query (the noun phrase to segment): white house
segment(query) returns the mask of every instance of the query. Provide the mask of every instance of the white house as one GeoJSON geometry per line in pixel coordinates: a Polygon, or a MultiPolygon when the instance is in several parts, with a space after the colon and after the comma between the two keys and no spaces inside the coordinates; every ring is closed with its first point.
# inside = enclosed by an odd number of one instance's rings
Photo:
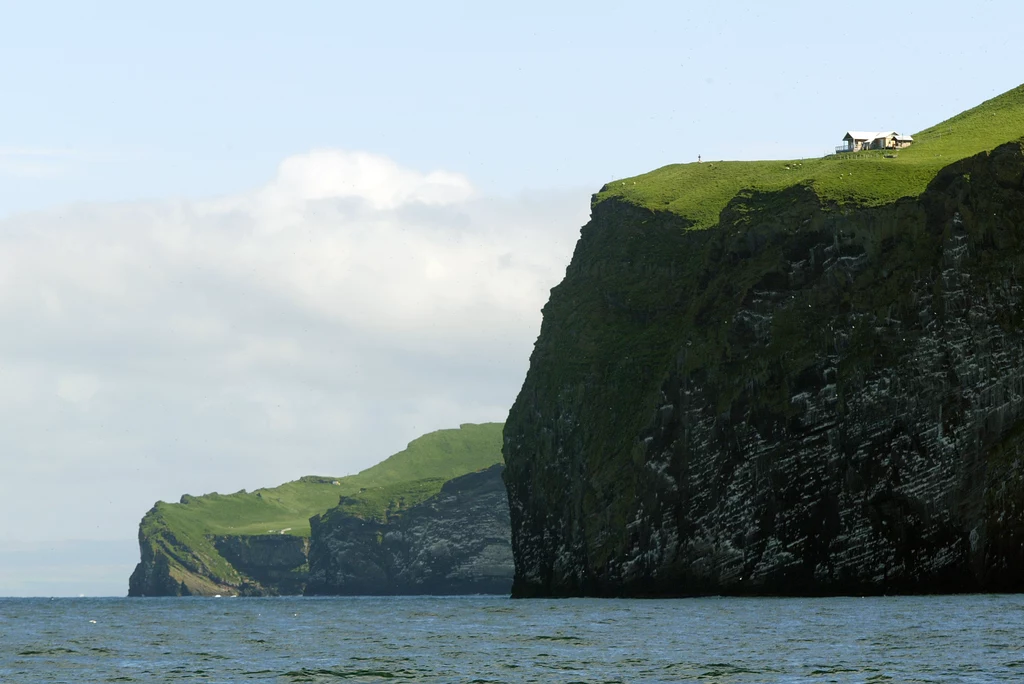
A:
{"type": "Polygon", "coordinates": [[[909,146],[913,141],[912,136],[899,134],[894,131],[882,132],[848,131],[843,139],[844,144],[835,148],[837,153],[854,152],[869,149],[898,149],[909,146]]]}

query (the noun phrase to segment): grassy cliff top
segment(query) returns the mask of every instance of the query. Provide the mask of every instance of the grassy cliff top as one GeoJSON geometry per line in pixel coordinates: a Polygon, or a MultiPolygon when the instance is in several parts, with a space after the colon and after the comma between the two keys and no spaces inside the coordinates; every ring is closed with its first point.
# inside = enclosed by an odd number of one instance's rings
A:
{"type": "Polygon", "coordinates": [[[212,547],[206,535],[239,535],[284,534],[310,536],[309,518],[338,505],[343,495],[354,512],[365,517],[381,517],[397,500],[408,506],[436,493],[446,480],[502,462],[502,423],[462,424],[458,429],[439,430],[412,440],[406,449],[355,475],[337,478],[310,476],[275,487],[227,494],[212,493],[201,496],[183,496],[180,503],[158,502],[142,521],[140,532],[146,538],[164,537],[164,543],[200,554],[209,567],[226,579],[234,579],[234,572],[212,547]],[[164,532],[169,532],[174,539],[167,539],[164,532]]]}
{"type": "Polygon", "coordinates": [[[501,461],[502,424],[498,423],[465,424],[456,429],[441,430],[424,435],[409,443],[406,449],[355,475],[334,478],[310,476],[275,487],[227,494],[212,493],[201,496],[184,496],[181,503],[158,502],[154,508],[176,529],[191,528],[202,534],[227,535],[248,535],[286,532],[298,536],[308,536],[310,532],[309,518],[337,505],[341,496],[355,498],[373,496],[373,490],[405,482],[428,479],[448,480],[463,474],[488,467],[501,461]]]}
{"type": "Polygon", "coordinates": [[[1024,137],[1024,89],[1022,85],[948,120],[915,134],[911,147],[896,151],[869,151],[809,159],[785,161],[711,162],[669,165],[642,175],[608,183],[595,197],[595,205],[609,198],[620,198],[630,203],[655,210],[670,211],[692,221],[695,229],[706,228],[717,224],[719,215],[728,202],[743,189],[770,191],[801,185],[811,186],[823,201],[870,206],[886,204],[902,197],[919,195],[940,169],[954,162],[1024,137]],[[895,154],[895,158],[886,158],[883,154],[895,154]]]}

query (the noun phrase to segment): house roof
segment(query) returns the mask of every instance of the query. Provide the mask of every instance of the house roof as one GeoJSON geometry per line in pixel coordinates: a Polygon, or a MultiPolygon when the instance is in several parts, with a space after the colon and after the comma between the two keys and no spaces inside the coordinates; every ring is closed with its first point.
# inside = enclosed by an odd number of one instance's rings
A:
{"type": "Polygon", "coordinates": [[[909,135],[901,135],[897,134],[895,137],[897,141],[904,142],[913,142],[913,137],[909,135]]]}
{"type": "Polygon", "coordinates": [[[870,132],[862,131],[848,131],[844,137],[844,140],[848,138],[854,141],[873,141],[882,138],[886,138],[894,136],[901,141],[912,141],[911,136],[902,136],[893,131],[870,132]]]}
{"type": "Polygon", "coordinates": [[[848,131],[844,137],[844,140],[847,136],[853,140],[873,140],[883,134],[874,132],[856,131],[848,131]]]}

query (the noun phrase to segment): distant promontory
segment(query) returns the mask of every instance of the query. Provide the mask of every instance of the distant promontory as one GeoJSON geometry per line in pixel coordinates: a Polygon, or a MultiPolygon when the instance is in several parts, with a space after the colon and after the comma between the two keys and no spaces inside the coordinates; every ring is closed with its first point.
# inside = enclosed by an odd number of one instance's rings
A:
{"type": "Polygon", "coordinates": [[[336,588],[339,593],[354,593],[342,580],[359,583],[380,593],[509,593],[513,573],[507,502],[500,478],[502,425],[490,423],[437,431],[414,440],[405,450],[356,475],[345,477],[305,477],[278,487],[224,495],[183,496],[177,504],[158,502],[141,520],[139,535],[141,559],[129,581],[129,596],[238,595],[302,595],[311,577],[317,577],[317,594],[336,588]],[[331,550],[347,546],[394,551],[396,534],[403,535],[395,560],[362,566],[365,577],[339,574],[337,568],[353,568],[347,552],[345,558],[331,556],[331,550]],[[385,573],[398,567],[403,557],[412,557],[411,565],[381,581],[385,573]],[[463,523],[475,524],[479,539],[463,523]],[[372,529],[369,548],[363,530],[372,529]],[[339,530],[352,530],[351,540],[339,530]]]}

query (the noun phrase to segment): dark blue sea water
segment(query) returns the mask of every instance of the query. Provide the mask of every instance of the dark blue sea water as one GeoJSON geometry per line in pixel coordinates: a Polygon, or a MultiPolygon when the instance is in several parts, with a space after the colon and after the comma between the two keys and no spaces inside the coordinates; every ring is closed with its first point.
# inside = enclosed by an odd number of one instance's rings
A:
{"type": "Polygon", "coordinates": [[[1024,596],[990,596],[809,599],[560,600],[517,601],[480,597],[436,598],[0,599],[0,682],[370,682],[393,681],[460,682],[1024,682],[1024,596]]]}

